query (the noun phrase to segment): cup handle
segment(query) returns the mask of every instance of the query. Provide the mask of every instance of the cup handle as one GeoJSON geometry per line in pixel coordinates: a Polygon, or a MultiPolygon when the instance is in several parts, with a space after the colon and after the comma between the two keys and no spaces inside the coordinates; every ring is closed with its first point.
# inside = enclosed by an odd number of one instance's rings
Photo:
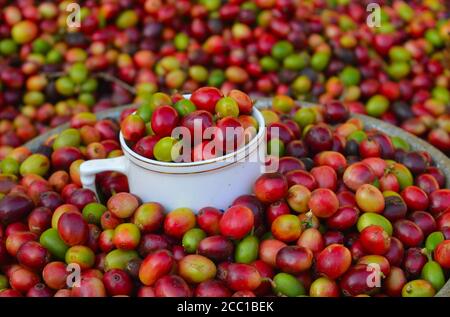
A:
{"type": "Polygon", "coordinates": [[[95,184],[95,178],[96,174],[107,171],[113,171],[122,173],[128,176],[129,160],[124,156],[114,158],[104,159],[91,160],[83,162],[80,167],[80,179],[83,187],[91,190],[95,193],[98,199],[99,199],[95,184]]]}

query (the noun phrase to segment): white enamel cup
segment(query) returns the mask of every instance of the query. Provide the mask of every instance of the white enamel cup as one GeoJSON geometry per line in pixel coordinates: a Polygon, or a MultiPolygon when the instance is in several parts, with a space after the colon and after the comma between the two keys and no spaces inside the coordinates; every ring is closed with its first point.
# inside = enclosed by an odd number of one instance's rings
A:
{"type": "Polygon", "coordinates": [[[198,162],[180,163],[169,163],[148,159],[132,151],[126,143],[121,132],[119,137],[124,156],[109,159],[91,160],[82,163],[80,167],[80,174],[83,187],[90,189],[96,193],[95,182],[95,174],[106,171],[115,171],[125,174],[128,179],[130,192],[138,197],[144,202],[156,201],[162,204],[168,212],[178,207],[187,207],[192,209],[196,212],[203,207],[212,206],[221,209],[227,209],[234,199],[241,195],[251,193],[254,181],[265,172],[266,134],[265,122],[261,112],[254,107],[252,115],[257,120],[259,127],[257,135],[247,144],[236,151],[221,157],[198,162]]]}

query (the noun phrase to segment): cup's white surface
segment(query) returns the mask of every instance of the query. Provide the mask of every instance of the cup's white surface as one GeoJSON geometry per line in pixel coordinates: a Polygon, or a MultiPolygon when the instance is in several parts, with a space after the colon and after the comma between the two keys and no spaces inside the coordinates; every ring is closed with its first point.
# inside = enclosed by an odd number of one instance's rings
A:
{"type": "Polygon", "coordinates": [[[253,115],[259,123],[259,129],[257,135],[245,146],[225,156],[205,161],[188,163],[166,163],[148,159],[139,155],[131,150],[126,144],[121,133],[120,141],[124,156],[111,159],[85,161],[80,168],[80,174],[83,187],[91,189],[95,192],[95,174],[105,171],[117,171],[127,175],[130,191],[137,196],[144,202],[155,201],[160,203],[169,211],[181,207],[190,207],[196,212],[203,207],[211,206],[225,210],[237,196],[251,193],[253,184],[257,177],[264,172],[264,159],[266,151],[265,132],[265,123],[262,114],[254,107],[253,115]]]}

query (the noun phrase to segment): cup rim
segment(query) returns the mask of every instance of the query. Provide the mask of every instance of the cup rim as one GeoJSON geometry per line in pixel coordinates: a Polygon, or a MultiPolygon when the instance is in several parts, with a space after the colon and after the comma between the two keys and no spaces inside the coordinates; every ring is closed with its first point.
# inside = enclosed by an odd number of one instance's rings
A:
{"type": "Polygon", "coordinates": [[[253,105],[252,116],[257,120],[259,127],[258,132],[254,138],[248,143],[244,146],[235,151],[219,157],[201,161],[191,162],[175,163],[177,162],[164,162],[147,158],[139,154],[134,151],[127,145],[123,136],[122,131],[120,131],[119,138],[121,146],[125,153],[145,163],[162,167],[193,167],[206,165],[220,162],[225,161],[233,157],[237,157],[243,152],[254,146],[264,135],[266,130],[264,117],[260,111],[253,105]]]}

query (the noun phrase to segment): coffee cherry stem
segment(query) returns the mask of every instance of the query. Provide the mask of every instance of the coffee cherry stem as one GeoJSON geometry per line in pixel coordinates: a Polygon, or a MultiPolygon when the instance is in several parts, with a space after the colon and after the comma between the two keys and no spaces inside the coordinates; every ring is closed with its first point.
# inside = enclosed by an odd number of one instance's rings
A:
{"type": "Polygon", "coordinates": [[[429,262],[432,261],[433,261],[432,253],[425,248],[422,248],[421,252],[426,256],[429,262]]]}

